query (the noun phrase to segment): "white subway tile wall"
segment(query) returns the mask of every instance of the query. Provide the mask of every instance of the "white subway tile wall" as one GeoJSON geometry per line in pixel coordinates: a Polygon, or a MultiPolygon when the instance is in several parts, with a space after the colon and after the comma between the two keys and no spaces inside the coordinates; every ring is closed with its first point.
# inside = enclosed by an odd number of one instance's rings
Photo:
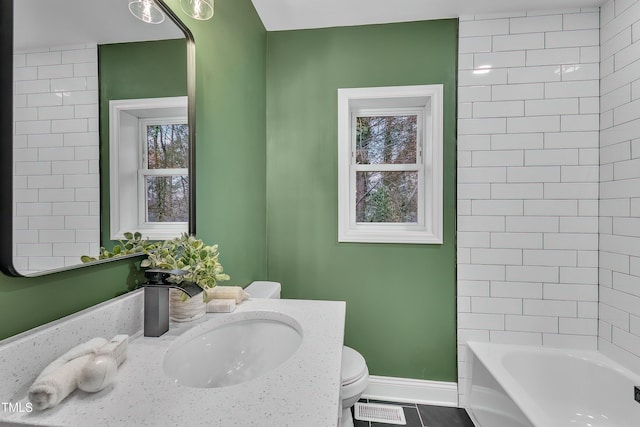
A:
{"type": "Polygon", "coordinates": [[[600,286],[598,343],[600,351],[640,372],[640,267],[640,163],[639,137],[640,123],[640,44],[638,38],[638,26],[640,22],[640,2],[614,0],[602,6],[601,23],[602,60],[601,71],[601,133],[600,238],[600,286]]]}
{"type": "MultiPolygon", "coordinates": [[[[599,8],[464,17],[460,19],[458,150],[458,298],[458,334],[459,382],[463,385],[467,339],[505,343],[596,348],[598,331],[598,292],[599,90],[599,8]]],[[[619,165],[617,172],[628,176],[635,165],[619,165]]],[[[629,139],[617,134],[618,139],[629,144],[629,139]]],[[[460,387],[462,405],[464,401],[464,387],[460,387]]],[[[617,96],[628,101],[631,94],[617,96]]],[[[608,102],[615,105],[613,96],[608,102]]]]}
{"type": "Polygon", "coordinates": [[[14,258],[16,266],[21,273],[33,273],[41,270],[58,268],[79,263],[82,255],[97,255],[99,250],[99,178],[98,163],[99,158],[97,68],[97,45],[85,45],[36,50],[14,55],[14,177],[14,258]]]}

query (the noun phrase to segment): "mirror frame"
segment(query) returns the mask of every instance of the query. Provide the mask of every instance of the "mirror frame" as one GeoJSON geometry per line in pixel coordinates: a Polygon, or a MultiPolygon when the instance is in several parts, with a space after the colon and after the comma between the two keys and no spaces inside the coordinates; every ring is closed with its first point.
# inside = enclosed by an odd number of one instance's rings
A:
{"type": "MultiPolygon", "coordinates": [[[[9,276],[18,277],[33,277],[71,270],[132,257],[141,256],[136,255],[114,258],[85,264],[81,264],[52,270],[47,270],[34,274],[24,275],[17,271],[13,263],[13,10],[13,0],[7,1],[3,0],[0,4],[0,65],[0,94],[12,94],[12,96],[0,96],[0,195],[0,226],[9,231],[0,238],[0,271],[9,276]]],[[[163,0],[154,0],[166,15],[170,19],[178,26],[185,36],[187,56],[187,109],[189,132],[189,169],[188,173],[189,185],[189,209],[188,232],[191,236],[196,234],[196,222],[195,199],[196,190],[195,173],[195,108],[196,102],[195,97],[196,71],[195,56],[195,40],[190,30],[167,5],[163,0]]]]}

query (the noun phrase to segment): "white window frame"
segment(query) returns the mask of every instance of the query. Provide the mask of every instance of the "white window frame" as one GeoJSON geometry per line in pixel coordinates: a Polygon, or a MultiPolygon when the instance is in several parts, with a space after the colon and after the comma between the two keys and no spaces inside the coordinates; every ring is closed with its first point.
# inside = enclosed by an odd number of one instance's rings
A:
{"type": "Polygon", "coordinates": [[[338,88],[338,242],[344,242],[431,244],[442,244],[443,174],[443,85],[432,85],[356,88],[338,88]],[[418,203],[418,223],[356,223],[356,172],[364,170],[417,170],[419,174],[418,203]],[[418,114],[417,164],[401,165],[357,165],[355,153],[355,117],[365,115],[395,115],[404,114],[418,114]]]}
{"type": "Polygon", "coordinates": [[[164,240],[173,238],[188,231],[188,222],[150,223],[146,221],[146,192],[145,175],[177,175],[188,174],[188,169],[147,169],[144,163],[146,156],[146,124],[156,124],[187,123],[187,97],[176,97],[123,100],[113,100],[109,102],[109,124],[110,128],[109,145],[110,167],[110,238],[114,240],[123,239],[125,232],[138,231],[151,240],[164,240]]]}

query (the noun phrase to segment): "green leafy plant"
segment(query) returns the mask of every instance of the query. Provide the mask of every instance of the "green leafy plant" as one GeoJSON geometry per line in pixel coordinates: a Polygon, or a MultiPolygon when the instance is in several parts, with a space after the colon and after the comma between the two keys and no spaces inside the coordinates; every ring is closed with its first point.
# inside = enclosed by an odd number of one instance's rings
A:
{"type": "Polygon", "coordinates": [[[185,271],[184,275],[172,275],[169,280],[175,283],[186,281],[194,282],[203,289],[214,287],[219,282],[229,280],[229,275],[225,274],[222,266],[219,261],[218,245],[208,246],[201,240],[184,233],[179,237],[157,244],[153,249],[145,252],[149,257],[141,262],[141,267],[147,267],[171,270],[175,269],[185,271]]]}
{"type": "Polygon", "coordinates": [[[124,236],[127,240],[125,241],[121,240],[117,241],[120,242],[114,246],[112,250],[108,250],[104,247],[101,247],[98,257],[93,257],[85,255],[81,256],[81,261],[84,263],[92,262],[126,255],[130,255],[142,253],[147,253],[155,248],[156,244],[151,242],[147,239],[142,237],[142,234],[138,232],[133,233],[125,231],[124,236]]]}
{"type": "MultiPolygon", "coordinates": [[[[174,283],[179,283],[186,281],[195,283],[203,289],[212,288],[219,282],[229,280],[230,276],[225,274],[222,266],[219,261],[218,245],[208,246],[203,241],[185,233],[173,239],[160,242],[151,242],[138,232],[127,232],[123,234],[128,241],[121,241],[110,251],[101,246],[99,257],[82,256],[81,260],[85,263],[104,259],[108,259],[131,254],[144,254],[148,257],[139,264],[143,268],[154,268],[170,270],[182,270],[184,274],[170,276],[169,280],[174,283]]],[[[187,299],[187,295],[183,293],[183,300],[187,299]]]]}

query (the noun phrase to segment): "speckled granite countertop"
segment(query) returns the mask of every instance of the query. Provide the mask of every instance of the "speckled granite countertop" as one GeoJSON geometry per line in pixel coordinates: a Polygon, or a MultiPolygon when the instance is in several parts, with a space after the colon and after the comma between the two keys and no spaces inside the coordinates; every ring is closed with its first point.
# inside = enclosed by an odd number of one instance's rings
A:
{"type": "MultiPolygon", "coordinates": [[[[226,314],[208,314],[194,322],[182,323],[172,322],[168,333],[158,338],[142,337],[140,333],[129,343],[127,361],[120,367],[115,384],[98,393],[87,393],[77,390],[57,407],[42,411],[25,412],[0,410],[0,426],[3,422],[53,426],[193,426],[239,427],[254,426],[270,427],[301,426],[325,427],[336,426],[341,409],[340,392],[340,376],[345,314],[345,302],[295,300],[265,300],[255,299],[240,304],[233,314],[251,311],[272,311],[285,314],[295,319],[302,327],[303,341],[294,355],[278,367],[251,381],[227,387],[206,389],[192,388],[176,384],[163,374],[162,361],[170,344],[185,332],[204,323],[217,324],[226,314]]],[[[0,396],[0,401],[26,404],[26,390],[39,371],[15,380],[18,386],[12,396],[0,396]]],[[[0,367],[4,371],[10,361],[2,358],[2,353],[9,354],[0,347],[0,367]]],[[[29,337],[28,332],[16,341],[24,346],[29,337]]],[[[64,322],[57,324],[56,331],[64,333],[64,322]]],[[[46,329],[39,328],[40,335],[48,335],[46,329]]],[[[48,354],[47,359],[52,360],[59,354],[48,354]]],[[[9,342],[6,346],[15,346],[17,342],[9,342]]]]}

